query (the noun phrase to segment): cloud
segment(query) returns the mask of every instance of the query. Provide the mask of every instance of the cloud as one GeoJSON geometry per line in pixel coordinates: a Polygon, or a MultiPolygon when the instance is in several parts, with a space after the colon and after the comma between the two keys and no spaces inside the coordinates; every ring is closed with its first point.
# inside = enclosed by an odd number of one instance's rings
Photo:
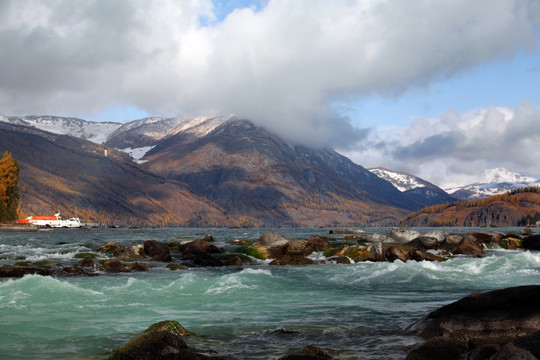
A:
{"type": "MultiPolygon", "coordinates": [[[[477,181],[485,170],[503,166],[513,171],[529,172],[538,175],[538,158],[540,158],[540,127],[540,108],[534,108],[529,102],[524,102],[517,108],[493,107],[476,110],[461,114],[450,111],[438,118],[430,119],[416,119],[408,127],[395,132],[392,139],[379,139],[376,134],[368,140],[374,145],[369,149],[370,157],[363,152],[354,151],[346,154],[361,164],[363,159],[369,159],[377,161],[384,161],[385,166],[407,171],[427,179],[439,185],[448,186],[455,184],[463,184],[477,181]]],[[[368,163],[367,166],[379,166],[384,163],[368,163]]]]}
{"type": "Polygon", "coordinates": [[[537,46],[535,28],[540,22],[540,7],[537,0],[439,1],[422,2],[407,0],[392,2],[376,0],[297,1],[271,0],[263,7],[238,8],[219,22],[211,0],[185,1],[120,0],[116,1],[76,0],[62,1],[6,0],[0,3],[0,42],[2,49],[0,56],[0,110],[8,114],[66,114],[84,117],[120,103],[129,104],[153,114],[196,114],[216,112],[249,118],[290,139],[314,145],[340,144],[342,148],[349,148],[365,138],[366,130],[354,128],[348,120],[333,113],[330,104],[344,98],[376,93],[385,96],[398,96],[408,89],[426,86],[432,81],[447,78],[495,58],[510,57],[518,50],[537,46]]]}

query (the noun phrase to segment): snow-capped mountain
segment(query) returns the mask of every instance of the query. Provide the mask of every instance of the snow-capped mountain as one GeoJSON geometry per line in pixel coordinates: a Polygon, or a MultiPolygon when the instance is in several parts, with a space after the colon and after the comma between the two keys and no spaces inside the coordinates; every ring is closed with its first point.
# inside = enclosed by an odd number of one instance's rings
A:
{"type": "Polygon", "coordinates": [[[93,122],[71,117],[47,116],[28,116],[22,117],[6,116],[0,114],[0,121],[20,125],[25,125],[56,134],[63,135],[69,135],[91,141],[95,143],[102,144],[109,138],[107,137],[123,125],[119,123],[109,122],[93,122]]]}
{"type": "Polygon", "coordinates": [[[456,199],[437,186],[429,182],[411,174],[405,172],[378,167],[367,169],[380,178],[381,178],[389,182],[400,191],[407,195],[412,199],[420,200],[426,204],[431,205],[455,201],[456,199]]]}
{"type": "Polygon", "coordinates": [[[483,179],[479,182],[466,185],[447,188],[445,190],[450,194],[458,199],[467,201],[472,200],[477,200],[500,194],[519,188],[529,186],[540,186],[540,179],[515,172],[510,171],[504,168],[495,168],[495,169],[484,170],[483,179]]]}

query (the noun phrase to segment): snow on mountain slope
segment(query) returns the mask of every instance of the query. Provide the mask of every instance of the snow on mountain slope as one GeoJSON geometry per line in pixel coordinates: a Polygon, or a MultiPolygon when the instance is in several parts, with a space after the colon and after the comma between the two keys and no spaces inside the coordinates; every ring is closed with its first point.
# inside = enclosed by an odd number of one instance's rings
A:
{"type": "Polygon", "coordinates": [[[521,187],[532,186],[540,186],[540,179],[515,172],[510,171],[504,168],[485,169],[482,180],[476,183],[459,186],[450,187],[445,189],[447,192],[458,199],[467,201],[472,200],[477,200],[507,192],[521,187]]]}
{"type": "Polygon", "coordinates": [[[382,167],[367,169],[379,177],[390,182],[399,190],[403,192],[417,188],[427,187],[426,185],[422,180],[415,176],[407,173],[394,170],[390,170],[382,167]]]}
{"type": "Polygon", "coordinates": [[[52,116],[34,116],[16,117],[0,115],[0,121],[14,124],[30,126],[42,130],[61,135],[69,135],[91,141],[100,144],[104,143],[109,135],[118,129],[123,124],[110,122],[91,122],[76,118],[52,116]]]}

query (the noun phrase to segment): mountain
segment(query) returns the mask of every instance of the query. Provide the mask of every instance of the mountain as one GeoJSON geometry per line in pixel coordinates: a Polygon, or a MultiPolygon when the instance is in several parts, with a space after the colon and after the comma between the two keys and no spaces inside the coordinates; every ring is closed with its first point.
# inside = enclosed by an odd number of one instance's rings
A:
{"type": "Polygon", "coordinates": [[[413,227],[422,226],[464,226],[487,227],[525,226],[529,223],[533,224],[540,219],[540,187],[534,186],[517,189],[503,194],[493,196],[480,200],[437,205],[425,208],[412,213],[399,225],[403,226],[413,227]]]}
{"type": "Polygon", "coordinates": [[[445,190],[454,197],[466,201],[483,199],[491,196],[504,193],[519,188],[529,186],[535,186],[540,185],[540,179],[510,171],[504,168],[496,168],[484,171],[483,181],[468,185],[446,188],[445,190]]]}
{"type": "Polygon", "coordinates": [[[13,124],[24,125],[32,127],[57,134],[69,135],[94,142],[98,144],[105,142],[109,135],[123,125],[119,123],[109,122],[96,122],[86,121],[81,119],[68,117],[48,116],[30,116],[22,117],[6,116],[0,114],[0,122],[4,122],[13,124]]]}
{"type": "Polygon", "coordinates": [[[256,224],[266,226],[327,226],[337,224],[396,224],[398,219],[409,209],[417,208],[410,200],[388,182],[381,179],[362,167],[330,149],[313,149],[288,142],[246,120],[236,119],[211,119],[184,124],[184,128],[160,140],[145,156],[142,166],[149,171],[185,183],[192,192],[199,196],[206,197],[232,216],[243,217],[256,224]]]}
{"type": "Polygon", "coordinates": [[[223,212],[207,200],[192,195],[183,184],[173,180],[168,180],[144,170],[134,163],[129,156],[117,150],[74,137],[50,133],[31,127],[0,122],[0,149],[9,151],[18,162],[20,167],[20,186],[22,195],[19,204],[23,213],[29,215],[48,215],[59,211],[69,216],[80,216],[84,222],[107,222],[137,225],[229,225],[230,221],[223,212]]]}
{"type": "Polygon", "coordinates": [[[387,169],[380,167],[375,168],[370,168],[369,171],[370,171],[379,177],[391,183],[400,191],[410,198],[411,202],[415,203],[420,207],[456,201],[456,199],[437,186],[429,182],[411,174],[405,172],[387,169]]]}

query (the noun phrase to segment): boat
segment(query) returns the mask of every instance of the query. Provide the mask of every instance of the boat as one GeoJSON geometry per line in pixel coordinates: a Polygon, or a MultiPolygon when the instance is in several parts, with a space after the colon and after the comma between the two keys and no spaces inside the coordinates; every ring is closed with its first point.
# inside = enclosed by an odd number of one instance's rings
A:
{"type": "Polygon", "coordinates": [[[59,213],[51,216],[31,216],[24,219],[19,220],[19,224],[28,224],[37,226],[41,227],[56,228],[81,228],[81,223],[79,218],[74,217],[67,219],[63,219],[59,213]]]}

